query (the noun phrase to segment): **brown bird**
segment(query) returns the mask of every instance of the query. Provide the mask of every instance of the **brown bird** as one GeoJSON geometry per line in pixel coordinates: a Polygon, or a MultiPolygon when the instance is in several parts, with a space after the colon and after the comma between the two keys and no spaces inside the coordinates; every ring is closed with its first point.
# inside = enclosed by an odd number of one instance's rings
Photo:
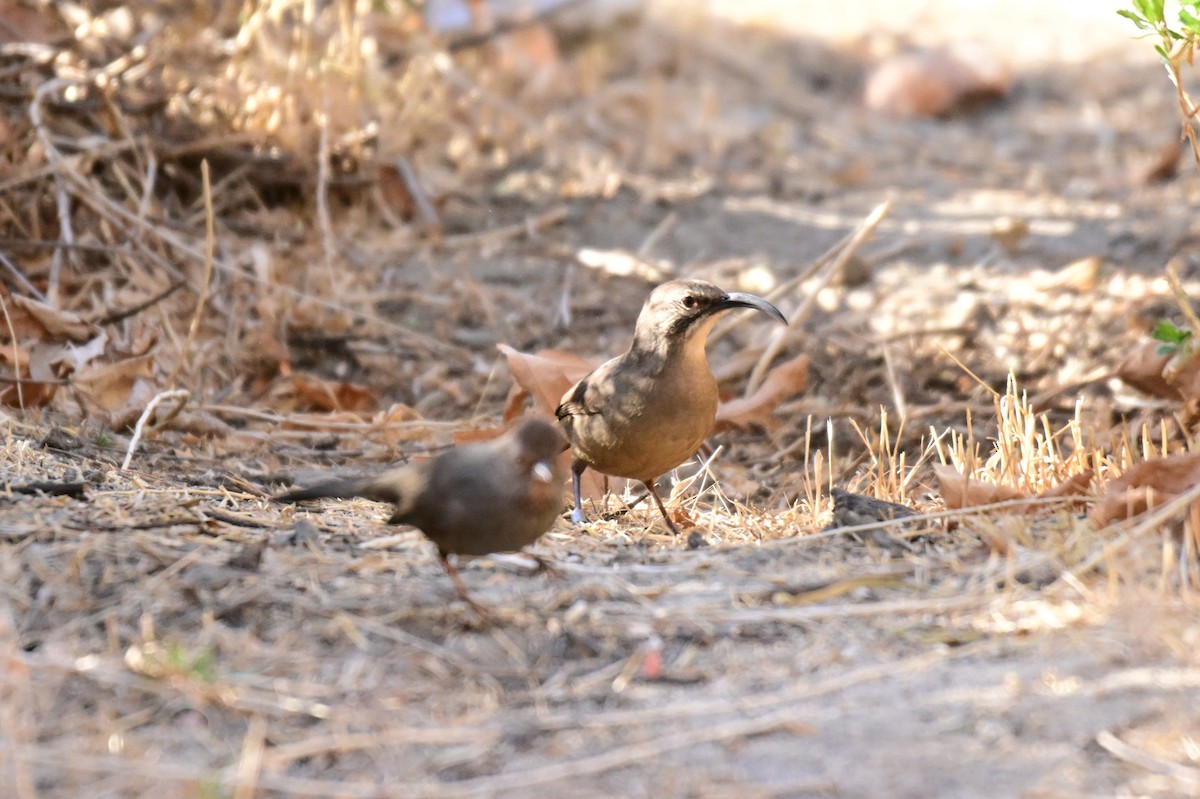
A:
{"type": "Polygon", "coordinates": [[[657,504],[670,531],[678,533],[654,485],[657,479],[695,454],[713,426],[719,398],[717,384],[707,362],[705,343],[719,314],[737,308],[755,308],[785,323],[784,315],[768,301],[749,293],[728,293],[703,280],[673,280],[653,289],[638,317],[633,342],[627,352],[604,363],[566,392],[555,412],[571,443],[574,503],[573,522],[582,523],[580,477],[588,466],[602,473],[639,480],[657,504]]]}
{"type": "Polygon", "coordinates": [[[276,496],[276,501],[287,502],[332,497],[360,497],[396,504],[389,524],[407,524],[419,528],[437,547],[440,560],[454,584],[458,595],[484,616],[488,612],[471,598],[448,555],[484,555],[496,552],[518,550],[538,539],[562,512],[564,475],[558,457],[568,444],[553,424],[542,419],[526,418],[495,440],[457,447],[433,459],[394,468],[376,476],[336,479],[276,496]]]}

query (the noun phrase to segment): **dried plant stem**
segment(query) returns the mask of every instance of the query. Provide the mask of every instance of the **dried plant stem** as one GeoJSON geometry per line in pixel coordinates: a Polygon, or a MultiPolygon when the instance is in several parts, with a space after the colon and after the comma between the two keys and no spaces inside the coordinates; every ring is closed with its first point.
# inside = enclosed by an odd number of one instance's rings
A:
{"type": "Polygon", "coordinates": [[[195,309],[178,360],[167,381],[168,385],[174,384],[177,377],[187,361],[205,310],[213,272],[215,241],[215,224],[212,200],[209,165],[207,159],[201,161],[201,170],[206,222],[206,240],[204,256],[204,269],[195,309]]]}
{"type": "Polygon", "coordinates": [[[126,454],[121,466],[121,470],[128,470],[134,453],[144,434],[146,424],[160,403],[167,400],[182,400],[171,414],[172,418],[179,413],[186,404],[189,394],[187,389],[176,389],[162,392],[151,399],[136,423],[133,436],[128,446],[126,454]]]}
{"type": "Polygon", "coordinates": [[[68,248],[56,247],[53,253],[47,283],[46,300],[53,307],[58,307],[62,265],[65,254],[74,243],[74,238],[71,217],[70,196],[63,175],[63,160],[59,151],[52,141],[49,128],[45,124],[43,105],[47,96],[68,85],[74,85],[75,81],[63,78],[54,78],[43,83],[36,89],[29,111],[31,121],[43,147],[47,160],[59,166],[54,172],[55,192],[59,226],[59,240],[68,248]]]}
{"type": "Polygon", "coordinates": [[[886,200],[871,211],[858,226],[834,260],[821,272],[817,283],[792,316],[784,330],[776,333],[752,371],[744,395],[749,397],[761,384],[771,363],[806,319],[814,306],[820,292],[869,238],[891,210],[891,200],[886,200]]]}
{"type": "Polygon", "coordinates": [[[1200,336],[1200,319],[1197,315],[1178,275],[1176,259],[1167,264],[1166,271],[1168,282],[1181,313],[1183,313],[1194,336],[1200,336]]]}
{"type": "Polygon", "coordinates": [[[12,359],[18,404],[19,409],[24,410],[24,401],[22,387],[23,381],[19,379],[19,357],[18,340],[8,307],[3,295],[0,293],[0,311],[4,316],[10,338],[12,353],[12,359]]]}
{"type": "Polygon", "coordinates": [[[1103,730],[1095,736],[1096,743],[1115,757],[1149,772],[1167,777],[1180,789],[1193,794],[1200,791],[1200,769],[1190,767],[1156,756],[1151,753],[1128,744],[1108,730],[1103,730]]]}
{"type": "Polygon", "coordinates": [[[335,251],[331,218],[328,203],[330,145],[329,144],[329,124],[327,109],[316,115],[319,129],[319,138],[317,172],[316,201],[318,224],[320,230],[324,263],[331,290],[336,288],[333,262],[335,251]]]}

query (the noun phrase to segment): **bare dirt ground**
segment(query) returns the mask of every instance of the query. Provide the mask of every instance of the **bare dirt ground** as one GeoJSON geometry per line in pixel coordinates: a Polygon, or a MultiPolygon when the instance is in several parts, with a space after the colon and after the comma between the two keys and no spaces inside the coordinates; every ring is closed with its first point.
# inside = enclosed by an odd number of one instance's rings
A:
{"type": "MultiPolygon", "coordinates": [[[[351,204],[334,212],[331,257],[316,209],[232,210],[222,218],[222,256],[240,267],[214,282],[214,312],[194,340],[212,368],[189,372],[196,410],[188,428],[150,435],[122,471],[131,431],[62,397],[43,409],[10,413],[0,470],[9,484],[86,482],[77,496],[11,495],[0,500],[0,792],[9,797],[491,796],[870,797],[1179,797],[1200,795],[1200,634],[1194,584],[1174,562],[1176,521],[1096,532],[1081,507],[1057,506],[1033,518],[996,513],[924,523],[925,539],[904,547],[870,535],[826,531],[831,484],[939,510],[933,477],[880,462],[880,408],[909,467],[944,430],[996,437],[995,400],[1011,373],[1056,430],[1075,418],[1090,434],[1172,416],[1110,377],[1129,347],[1175,308],[1162,268],[1173,259],[1193,295],[1200,283],[1200,171],[1185,158],[1176,177],[1155,183],[1142,177],[1179,132],[1173,91],[1152,53],[1104,3],[864,2],[836,12],[819,3],[713,2],[702,11],[655,4],[644,19],[563,57],[596,60],[596,75],[575,105],[552,93],[559,146],[521,155],[439,195],[445,238],[432,246],[351,204]],[[887,199],[891,211],[859,255],[858,275],[821,290],[817,308],[782,353],[811,355],[809,384],[770,431],[721,433],[714,488],[682,499],[710,545],[693,550],[665,535],[644,508],[579,529],[562,520],[532,549],[556,567],[542,574],[522,555],[464,562],[463,578],[501,622],[483,626],[455,594],[421,535],[384,525],[385,509],[365,501],[282,508],[266,499],[282,475],[389,462],[449,444],[455,431],[495,423],[511,383],[493,345],[607,355],[623,349],[647,288],[667,274],[696,274],[729,286],[764,291],[797,275],[887,199]],[[896,120],[865,112],[860,101],[864,72],[890,51],[969,38],[1011,66],[1014,90],[1005,100],[947,120],[896,120]],[[392,427],[370,414],[318,413],[295,399],[288,371],[263,369],[283,346],[294,371],[349,383],[408,414],[392,427]],[[637,252],[643,274],[620,275],[582,250],[637,252]]],[[[772,331],[749,320],[709,349],[736,392],[772,331]]],[[[154,319],[165,350],[186,352],[192,295],[154,319]]],[[[539,136],[536,98],[519,114],[539,136]]],[[[780,299],[789,314],[803,302],[803,288],[780,299]]]]}

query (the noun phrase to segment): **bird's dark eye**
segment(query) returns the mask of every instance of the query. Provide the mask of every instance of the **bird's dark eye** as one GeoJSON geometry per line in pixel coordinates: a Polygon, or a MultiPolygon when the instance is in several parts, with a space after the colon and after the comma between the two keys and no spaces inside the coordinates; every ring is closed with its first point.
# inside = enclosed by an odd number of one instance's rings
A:
{"type": "Polygon", "coordinates": [[[686,295],[682,302],[684,307],[688,309],[692,309],[697,308],[698,302],[697,298],[691,295],[686,295]]]}

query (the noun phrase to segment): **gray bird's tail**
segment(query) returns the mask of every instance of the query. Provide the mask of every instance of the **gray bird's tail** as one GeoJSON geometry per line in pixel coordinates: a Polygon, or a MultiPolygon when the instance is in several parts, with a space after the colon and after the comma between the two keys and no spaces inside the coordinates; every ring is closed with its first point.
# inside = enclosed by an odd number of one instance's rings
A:
{"type": "Polygon", "coordinates": [[[399,503],[403,495],[403,481],[396,479],[394,474],[386,473],[382,475],[369,477],[341,478],[328,480],[309,487],[291,490],[275,496],[274,500],[280,502],[294,502],[325,498],[340,498],[359,497],[382,502],[399,503]]]}

